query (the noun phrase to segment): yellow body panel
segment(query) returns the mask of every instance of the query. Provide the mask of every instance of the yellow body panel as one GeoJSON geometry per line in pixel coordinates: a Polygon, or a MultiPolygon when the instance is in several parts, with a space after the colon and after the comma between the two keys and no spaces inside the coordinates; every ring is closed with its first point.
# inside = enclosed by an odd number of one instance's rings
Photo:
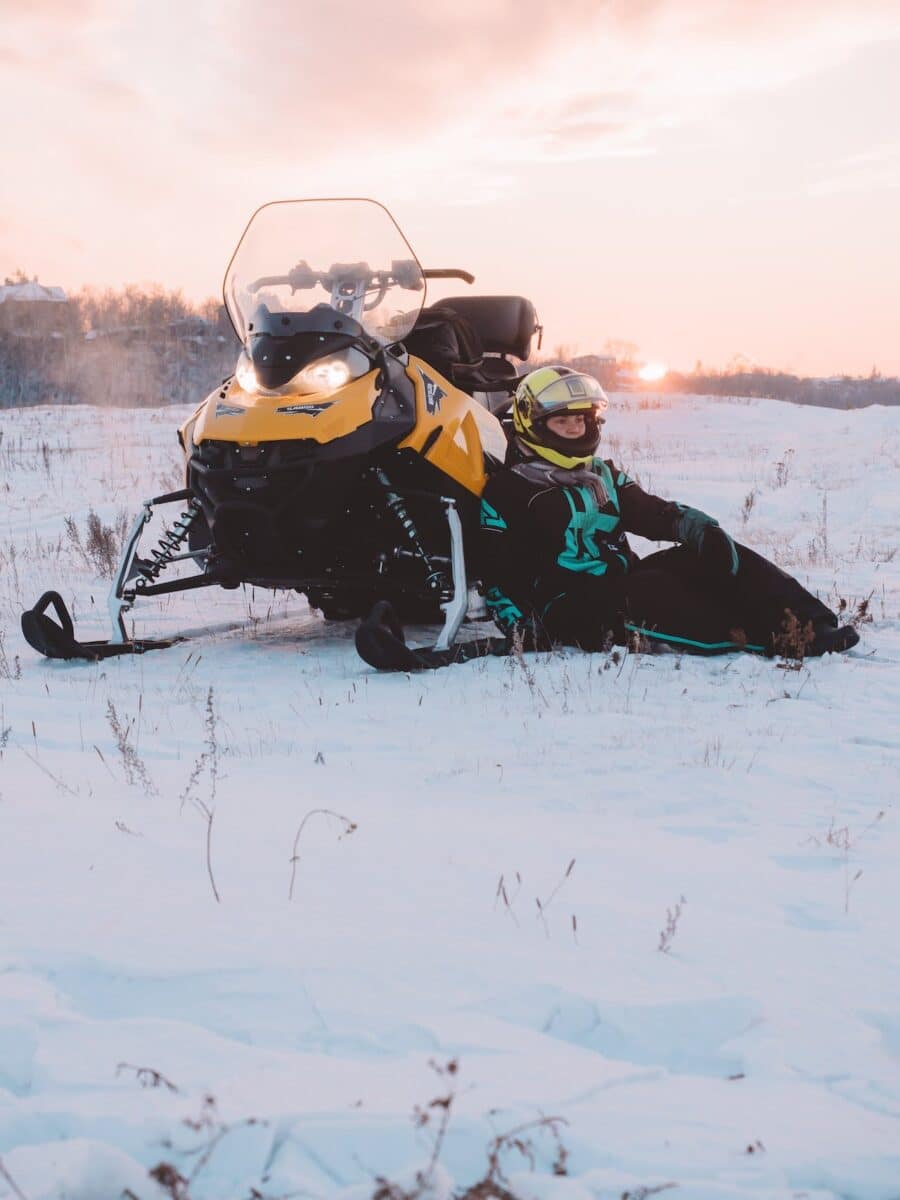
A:
{"type": "Polygon", "coordinates": [[[475,495],[480,496],[486,481],[483,460],[483,449],[502,457],[505,439],[497,419],[469,395],[458,389],[423,360],[411,356],[406,372],[416,388],[416,425],[413,431],[399,446],[420,452],[436,429],[441,429],[424,455],[425,459],[475,495]],[[427,382],[439,389],[440,399],[429,404],[427,382]]]}
{"type": "Polygon", "coordinates": [[[328,393],[270,396],[245,393],[234,378],[210,395],[184,429],[191,425],[191,440],[195,445],[205,440],[218,440],[243,444],[294,439],[308,439],[325,444],[352,432],[370,420],[372,407],[378,392],[375,383],[378,371],[374,369],[364,376],[328,393]]]}
{"type": "MultiPolygon", "coordinates": [[[[325,444],[353,432],[370,421],[373,404],[378,395],[377,369],[333,392],[290,396],[267,396],[245,393],[234,378],[209,395],[178,432],[188,457],[193,447],[208,439],[243,444],[304,438],[325,444]]],[[[486,483],[483,454],[485,450],[502,458],[506,442],[497,419],[469,395],[454,386],[425,361],[411,356],[405,372],[415,388],[416,423],[412,432],[397,447],[420,452],[432,437],[424,459],[478,497],[486,483]]]]}

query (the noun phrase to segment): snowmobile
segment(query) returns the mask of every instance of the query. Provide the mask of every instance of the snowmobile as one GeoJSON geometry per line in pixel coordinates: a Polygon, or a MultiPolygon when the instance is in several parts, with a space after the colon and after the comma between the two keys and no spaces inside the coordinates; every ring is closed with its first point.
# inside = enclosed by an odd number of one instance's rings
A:
{"type": "MultiPolygon", "coordinates": [[[[94,660],[163,648],[183,639],[135,639],[126,629],[125,616],[137,602],[164,594],[211,586],[295,589],[328,619],[368,617],[356,635],[361,655],[378,667],[439,665],[476,652],[453,648],[463,621],[484,615],[475,550],[480,495],[488,473],[505,457],[506,435],[497,414],[507,408],[520,374],[512,359],[528,359],[533,336],[541,332],[533,305],[519,296],[460,296],[425,309],[426,280],[475,278],[462,269],[423,269],[389,210],[368,198],[272,202],[254,212],[229,263],[223,287],[226,310],[242,347],[234,374],[213,391],[177,431],[185,469],[185,488],[145,500],[126,539],[109,598],[111,637],[104,641],[79,642],[62,597],[52,590],[21,616],[24,635],[33,648],[51,658],[94,660]],[[400,619],[442,623],[437,641],[420,652],[405,648],[400,619]],[[156,545],[142,553],[140,539],[157,508],[181,506],[156,545]],[[177,565],[190,562],[194,573],[179,575],[177,565]]],[[[478,652],[493,652],[493,639],[481,639],[478,652]]]]}

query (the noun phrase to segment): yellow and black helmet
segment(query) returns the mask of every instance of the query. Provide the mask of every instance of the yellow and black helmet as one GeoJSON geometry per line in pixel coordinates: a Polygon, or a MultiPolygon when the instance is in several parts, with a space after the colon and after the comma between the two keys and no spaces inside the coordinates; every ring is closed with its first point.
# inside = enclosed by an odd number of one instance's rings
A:
{"type": "Polygon", "coordinates": [[[516,437],[525,449],[559,466],[575,467],[590,463],[600,439],[600,427],[604,420],[602,415],[608,407],[608,399],[597,379],[564,366],[543,366],[531,372],[520,381],[515,393],[513,403],[513,421],[516,437]],[[560,436],[547,429],[547,418],[568,414],[585,415],[585,430],[582,436],[575,439],[560,436]]]}

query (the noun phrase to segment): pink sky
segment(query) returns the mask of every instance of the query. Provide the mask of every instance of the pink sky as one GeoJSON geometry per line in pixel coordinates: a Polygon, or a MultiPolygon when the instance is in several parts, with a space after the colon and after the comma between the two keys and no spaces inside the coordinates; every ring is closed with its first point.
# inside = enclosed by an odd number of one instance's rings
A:
{"type": "Polygon", "coordinates": [[[546,328],[545,344],[600,350],[609,337],[636,341],[645,357],[688,368],[698,359],[722,367],[735,356],[808,374],[900,372],[900,3],[896,0],[584,0],[377,0],[274,0],[253,4],[245,0],[0,0],[0,95],[4,111],[0,184],[0,276],[18,267],[64,287],[158,281],[198,297],[219,292],[224,267],[250,213],[265,200],[322,195],[371,195],[389,206],[424,264],[465,266],[476,274],[478,291],[522,292],[535,301],[546,328]]]}

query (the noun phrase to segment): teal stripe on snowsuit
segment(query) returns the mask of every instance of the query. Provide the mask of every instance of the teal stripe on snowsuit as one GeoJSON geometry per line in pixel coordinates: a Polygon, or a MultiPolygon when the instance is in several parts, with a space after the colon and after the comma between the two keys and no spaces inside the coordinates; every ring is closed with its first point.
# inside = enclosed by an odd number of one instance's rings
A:
{"type": "MultiPolygon", "coordinates": [[[[612,474],[602,460],[595,463],[611,502],[616,510],[616,515],[597,511],[595,497],[589,488],[582,486],[561,488],[570,509],[570,519],[565,532],[565,546],[557,558],[558,565],[574,573],[601,576],[607,572],[609,563],[596,539],[596,534],[611,534],[620,524],[618,496],[612,474]]],[[[617,555],[626,569],[628,564],[624,556],[617,555]]],[[[609,551],[604,538],[601,544],[609,551]]]]}
{"type": "Polygon", "coordinates": [[[646,638],[664,642],[687,646],[701,653],[715,654],[728,652],[736,650],[743,650],[755,653],[765,653],[765,646],[746,643],[742,644],[730,641],[706,642],[644,628],[625,621],[624,626],[626,630],[646,638]]]}
{"type": "Polygon", "coordinates": [[[523,619],[524,614],[514,601],[504,594],[499,587],[494,586],[487,589],[485,596],[485,603],[494,620],[503,631],[507,632],[523,619]]]}
{"type": "Polygon", "coordinates": [[[482,498],[480,510],[480,523],[483,528],[498,530],[506,530],[508,527],[506,522],[496,509],[482,498]]]}
{"type": "Polygon", "coordinates": [[[606,462],[601,459],[594,459],[594,469],[601,479],[608,493],[611,502],[619,514],[621,511],[617,487],[632,481],[623,472],[619,473],[618,482],[614,481],[612,472],[606,462]]]}

